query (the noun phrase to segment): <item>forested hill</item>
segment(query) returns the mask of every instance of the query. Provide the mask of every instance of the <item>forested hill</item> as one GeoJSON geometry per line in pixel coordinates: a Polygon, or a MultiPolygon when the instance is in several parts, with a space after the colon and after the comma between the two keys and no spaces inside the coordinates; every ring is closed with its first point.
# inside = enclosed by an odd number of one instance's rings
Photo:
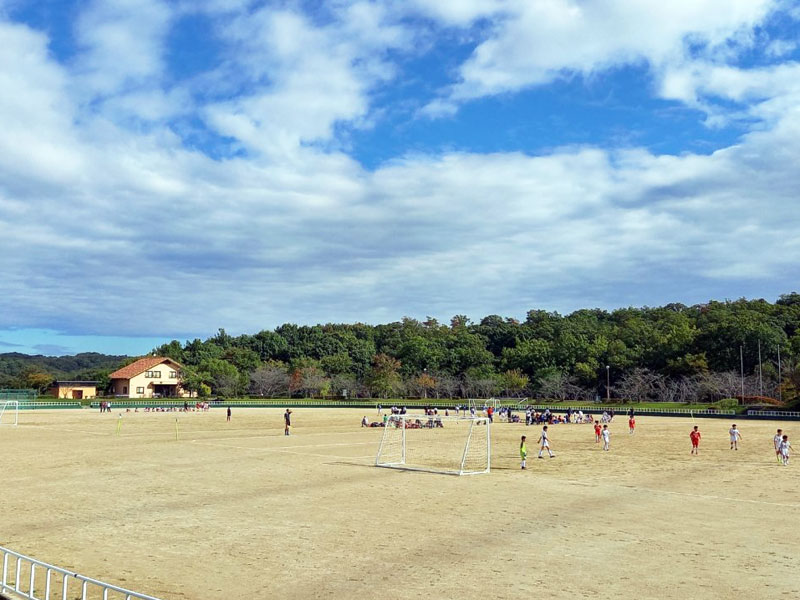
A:
{"type": "MultiPolygon", "coordinates": [[[[169,343],[153,350],[153,354],[172,357],[183,365],[186,385],[201,394],[231,395],[326,395],[423,396],[537,395],[553,398],[593,398],[597,395],[640,400],[690,400],[741,395],[741,365],[745,366],[745,396],[796,397],[800,382],[800,294],[790,293],[773,303],[763,300],[738,300],[691,306],[672,304],[661,307],[628,308],[609,311],[588,308],[565,315],[532,309],[523,321],[491,314],[476,322],[457,314],[447,325],[430,318],[423,321],[408,319],[386,324],[333,324],[306,326],[286,324],[250,335],[231,336],[222,329],[211,339],[169,343]]],[[[53,376],[75,378],[87,376],[98,379],[120,365],[125,358],[92,354],[55,358],[0,354],[0,373],[19,378],[24,369],[34,366],[53,376]]]]}
{"type": "Polygon", "coordinates": [[[656,308],[629,308],[612,311],[582,309],[566,316],[532,309],[524,321],[493,315],[472,323],[466,316],[454,316],[448,324],[410,319],[382,325],[342,324],[303,326],[288,324],[252,335],[230,336],[224,330],[204,341],[172,342],[154,350],[156,354],[170,356],[186,366],[187,381],[200,391],[205,385],[214,393],[229,395],[249,392],[261,395],[290,394],[302,395],[337,394],[388,396],[441,396],[536,395],[548,397],[587,399],[607,395],[607,381],[612,386],[611,395],[629,399],[696,400],[702,397],[726,397],[740,394],[740,347],[746,376],[745,395],[781,396],[789,400],[794,394],[800,350],[800,293],[783,295],[777,302],[741,300],[692,306],[673,304],[656,308]],[[780,375],[784,387],[778,388],[778,351],[781,355],[780,375]]]}
{"type": "Polygon", "coordinates": [[[76,355],[58,357],[38,355],[29,355],[15,352],[0,354],[0,387],[40,387],[36,385],[31,386],[28,376],[34,374],[46,374],[51,379],[79,379],[94,380],[117,368],[128,357],[113,355],[106,355],[98,353],[81,353],[76,355]]]}

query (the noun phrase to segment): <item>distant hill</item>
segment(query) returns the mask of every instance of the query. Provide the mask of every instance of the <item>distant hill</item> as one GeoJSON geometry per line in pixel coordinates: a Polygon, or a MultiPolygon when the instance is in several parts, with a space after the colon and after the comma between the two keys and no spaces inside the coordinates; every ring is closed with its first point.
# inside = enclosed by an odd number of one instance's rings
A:
{"type": "Polygon", "coordinates": [[[91,352],[78,354],[71,356],[59,356],[29,355],[16,352],[0,354],[0,387],[16,387],[21,385],[20,377],[24,374],[31,371],[45,372],[55,379],[94,379],[101,378],[104,372],[112,371],[119,367],[128,357],[124,355],[108,355],[91,352]]]}

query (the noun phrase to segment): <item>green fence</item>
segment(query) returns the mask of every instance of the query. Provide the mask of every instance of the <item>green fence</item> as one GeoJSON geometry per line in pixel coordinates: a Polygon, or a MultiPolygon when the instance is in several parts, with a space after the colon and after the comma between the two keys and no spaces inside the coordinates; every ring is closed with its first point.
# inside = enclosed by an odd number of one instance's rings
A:
{"type": "Polygon", "coordinates": [[[63,402],[19,402],[19,410],[43,410],[66,409],[78,409],[82,408],[81,403],[74,401],[67,401],[63,402]]]}
{"type": "Polygon", "coordinates": [[[0,400],[15,400],[21,402],[27,402],[36,401],[39,395],[37,391],[33,389],[22,389],[0,388],[0,400]]]}

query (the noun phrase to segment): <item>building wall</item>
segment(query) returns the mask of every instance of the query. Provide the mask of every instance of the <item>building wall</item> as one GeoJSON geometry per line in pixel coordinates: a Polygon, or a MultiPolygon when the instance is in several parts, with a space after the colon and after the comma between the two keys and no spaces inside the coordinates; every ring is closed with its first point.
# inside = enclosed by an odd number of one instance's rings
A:
{"type": "Polygon", "coordinates": [[[131,398],[152,398],[155,393],[155,385],[177,385],[176,397],[189,397],[190,393],[184,390],[180,386],[180,381],[177,367],[171,363],[165,362],[150,369],[128,380],[122,379],[114,379],[112,389],[113,395],[126,395],[131,398]],[[160,372],[160,376],[156,377],[151,377],[146,374],[153,371],[160,372]],[[126,393],[122,390],[126,385],[128,389],[126,393]]]}
{"type": "Polygon", "coordinates": [[[65,399],[72,399],[73,395],[73,390],[79,390],[83,392],[83,398],[93,398],[97,396],[96,386],[83,386],[79,385],[69,386],[60,385],[53,388],[54,394],[57,398],[65,399]]]}

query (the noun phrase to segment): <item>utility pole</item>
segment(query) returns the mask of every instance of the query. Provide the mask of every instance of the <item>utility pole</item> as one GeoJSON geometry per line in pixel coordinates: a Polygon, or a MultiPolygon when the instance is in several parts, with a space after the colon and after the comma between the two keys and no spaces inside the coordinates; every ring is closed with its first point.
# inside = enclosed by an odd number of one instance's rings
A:
{"type": "Polygon", "coordinates": [[[782,378],[781,365],[780,344],[777,348],[778,368],[778,385],[779,401],[782,402],[782,378]]]}
{"type": "Polygon", "coordinates": [[[744,370],[743,349],[743,345],[740,345],[740,351],[741,385],[741,403],[744,404],[744,370]]]}
{"type": "Polygon", "coordinates": [[[760,338],[758,344],[759,369],[759,396],[763,397],[763,388],[762,367],[761,344],[760,338]]]}
{"type": "Polygon", "coordinates": [[[610,402],[610,365],[606,365],[607,379],[607,389],[606,387],[607,395],[607,402],[610,402]]]}

